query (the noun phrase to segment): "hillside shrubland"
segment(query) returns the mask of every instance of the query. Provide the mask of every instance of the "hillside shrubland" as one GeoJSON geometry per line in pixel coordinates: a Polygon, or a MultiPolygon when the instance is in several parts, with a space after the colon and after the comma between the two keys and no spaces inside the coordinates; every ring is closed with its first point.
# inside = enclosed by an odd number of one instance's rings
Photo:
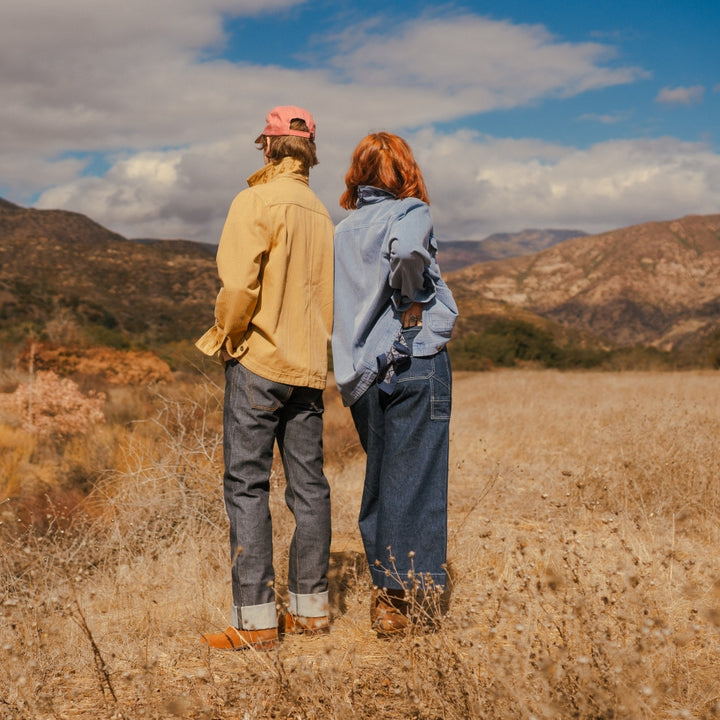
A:
{"type": "Polygon", "coordinates": [[[521,319],[492,316],[477,316],[470,329],[449,346],[454,368],[461,370],[477,371],[500,368],[531,366],[556,369],[657,370],[720,368],[720,331],[690,344],[668,350],[646,345],[614,346],[560,332],[551,326],[547,327],[521,319]]]}

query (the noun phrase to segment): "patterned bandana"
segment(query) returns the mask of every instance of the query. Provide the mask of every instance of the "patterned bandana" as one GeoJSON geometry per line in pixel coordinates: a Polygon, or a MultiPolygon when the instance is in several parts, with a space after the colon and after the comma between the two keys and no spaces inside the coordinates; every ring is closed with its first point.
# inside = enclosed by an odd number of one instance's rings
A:
{"type": "Polygon", "coordinates": [[[381,390],[389,395],[393,393],[397,380],[397,373],[407,367],[411,361],[409,347],[401,331],[394,342],[390,351],[377,356],[378,373],[377,382],[381,390]]]}

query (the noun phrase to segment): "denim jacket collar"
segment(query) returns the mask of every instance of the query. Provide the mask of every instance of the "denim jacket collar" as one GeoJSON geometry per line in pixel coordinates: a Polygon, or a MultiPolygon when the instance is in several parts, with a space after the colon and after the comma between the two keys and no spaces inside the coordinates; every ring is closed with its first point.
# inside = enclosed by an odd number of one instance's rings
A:
{"type": "Polygon", "coordinates": [[[396,196],[388,191],[373,186],[365,185],[360,185],[357,189],[357,207],[359,208],[363,205],[376,203],[388,199],[396,199],[396,196]]]}

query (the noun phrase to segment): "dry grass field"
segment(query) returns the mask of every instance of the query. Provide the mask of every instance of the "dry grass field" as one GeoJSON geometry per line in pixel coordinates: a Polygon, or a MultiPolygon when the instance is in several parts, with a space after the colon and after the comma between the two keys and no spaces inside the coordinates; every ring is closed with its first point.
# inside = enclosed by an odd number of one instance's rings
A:
{"type": "MultiPolygon", "coordinates": [[[[348,416],[332,390],[326,394],[326,472],[333,488],[332,633],[319,639],[288,638],[275,652],[211,652],[198,642],[200,632],[225,628],[229,620],[230,590],[226,523],[221,494],[220,388],[211,382],[177,382],[151,394],[119,387],[107,397],[105,424],[96,424],[81,435],[45,446],[7,418],[0,432],[0,719],[204,719],[208,720],[397,718],[440,719],[481,718],[714,718],[720,714],[720,375],[716,373],[604,373],[517,370],[455,375],[451,444],[449,559],[453,582],[449,610],[440,632],[381,642],[369,630],[369,588],[356,523],[364,465],[348,416]],[[31,515],[38,530],[25,529],[31,515]]],[[[272,479],[278,577],[283,579],[292,521],[282,503],[282,473],[278,463],[272,479]]]]}

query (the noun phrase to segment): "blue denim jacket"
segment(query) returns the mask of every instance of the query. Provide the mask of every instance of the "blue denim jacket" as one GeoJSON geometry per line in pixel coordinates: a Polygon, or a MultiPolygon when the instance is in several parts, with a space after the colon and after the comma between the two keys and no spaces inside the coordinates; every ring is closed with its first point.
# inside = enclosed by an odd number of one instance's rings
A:
{"type": "Polygon", "coordinates": [[[430,211],[426,203],[414,198],[398,199],[389,192],[370,186],[359,186],[356,210],[338,224],[335,231],[334,323],[332,337],[333,362],[335,378],[345,405],[352,405],[374,382],[378,374],[377,357],[389,351],[402,326],[401,315],[414,301],[423,303],[423,325],[413,343],[413,356],[430,356],[441,350],[450,339],[457,316],[457,308],[450,290],[442,279],[436,259],[437,248],[430,211]]]}

